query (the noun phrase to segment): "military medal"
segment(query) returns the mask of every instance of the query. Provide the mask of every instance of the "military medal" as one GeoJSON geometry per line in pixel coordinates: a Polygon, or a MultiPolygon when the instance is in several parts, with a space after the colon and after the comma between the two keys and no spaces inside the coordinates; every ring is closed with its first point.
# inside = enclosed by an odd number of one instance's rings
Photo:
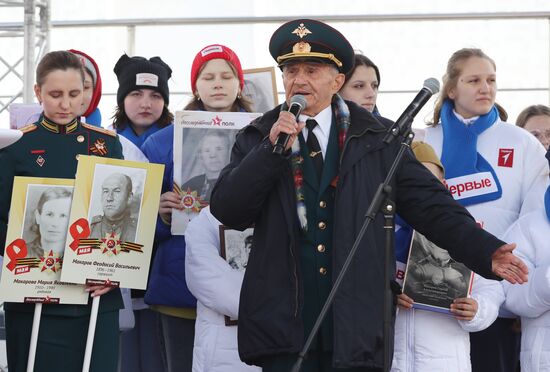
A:
{"type": "Polygon", "coordinates": [[[107,254],[108,256],[117,255],[121,252],[121,243],[120,236],[114,232],[105,234],[105,238],[101,239],[100,249],[102,254],[107,254]]]}
{"type": "Polygon", "coordinates": [[[183,194],[181,203],[186,212],[199,212],[201,207],[201,203],[197,191],[192,191],[188,188],[183,194]]]}
{"type": "Polygon", "coordinates": [[[108,150],[106,146],[105,141],[103,138],[98,138],[94,143],[89,149],[93,154],[104,156],[107,154],[108,150]]]}
{"type": "Polygon", "coordinates": [[[39,266],[41,272],[55,273],[61,269],[62,260],[59,256],[59,254],[55,253],[51,250],[46,255],[45,253],[44,257],[40,257],[40,261],[39,266]]]}

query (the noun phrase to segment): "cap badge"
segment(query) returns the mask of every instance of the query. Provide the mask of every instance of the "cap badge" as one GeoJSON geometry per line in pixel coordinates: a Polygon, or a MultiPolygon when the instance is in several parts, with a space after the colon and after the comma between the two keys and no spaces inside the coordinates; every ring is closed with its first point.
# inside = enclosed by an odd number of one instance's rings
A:
{"type": "Polygon", "coordinates": [[[303,23],[300,23],[299,27],[298,27],[291,33],[295,34],[301,38],[305,37],[307,35],[313,33],[307,29],[304,25],[303,23]]]}
{"type": "Polygon", "coordinates": [[[293,46],[293,53],[301,54],[306,53],[310,53],[311,51],[311,47],[309,43],[302,41],[300,41],[293,46]]]}
{"type": "Polygon", "coordinates": [[[158,81],[159,79],[157,75],[150,73],[137,73],[136,76],[136,85],[140,86],[149,86],[158,87],[158,81]]]}

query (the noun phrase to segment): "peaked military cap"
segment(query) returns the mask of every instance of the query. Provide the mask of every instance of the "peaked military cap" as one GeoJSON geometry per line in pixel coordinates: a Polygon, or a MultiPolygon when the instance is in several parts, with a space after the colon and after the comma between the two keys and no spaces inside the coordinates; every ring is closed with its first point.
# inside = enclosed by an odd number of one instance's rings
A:
{"type": "Polygon", "coordinates": [[[348,41],[339,31],[324,23],[319,21],[308,19],[297,19],[286,23],[279,27],[274,33],[271,38],[269,46],[270,53],[277,62],[279,67],[294,61],[301,60],[313,61],[332,64],[336,66],[340,72],[345,73],[351,70],[354,65],[354,50],[348,41]]]}

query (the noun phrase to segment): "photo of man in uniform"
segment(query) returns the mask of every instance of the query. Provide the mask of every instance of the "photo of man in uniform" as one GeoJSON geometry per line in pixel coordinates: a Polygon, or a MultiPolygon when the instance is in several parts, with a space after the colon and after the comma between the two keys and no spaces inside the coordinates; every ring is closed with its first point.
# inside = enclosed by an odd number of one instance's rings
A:
{"type": "Polygon", "coordinates": [[[103,211],[103,215],[97,215],[92,218],[90,225],[91,231],[90,238],[95,238],[100,239],[113,232],[119,237],[122,242],[135,242],[137,223],[136,219],[131,217],[130,206],[133,197],[132,186],[132,181],[130,177],[121,173],[114,173],[105,178],[101,187],[101,202],[103,211]]]}
{"type": "Polygon", "coordinates": [[[183,190],[189,189],[193,191],[197,191],[198,195],[203,202],[209,202],[212,190],[219,176],[220,171],[228,164],[231,147],[233,142],[228,131],[220,130],[211,130],[206,132],[200,141],[196,151],[196,159],[198,163],[203,170],[203,173],[191,178],[182,185],[183,190]]]}
{"type": "Polygon", "coordinates": [[[411,256],[409,260],[405,282],[404,292],[416,302],[445,308],[449,308],[454,299],[468,296],[471,275],[471,271],[461,264],[452,259],[447,251],[439,247],[418,232],[415,232],[411,250],[411,256]]]}

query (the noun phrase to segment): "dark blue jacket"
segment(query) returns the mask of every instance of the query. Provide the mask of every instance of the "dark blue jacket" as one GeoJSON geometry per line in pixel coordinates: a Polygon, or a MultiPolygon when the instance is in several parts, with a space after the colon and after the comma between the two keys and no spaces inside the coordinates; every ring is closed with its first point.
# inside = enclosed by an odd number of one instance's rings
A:
{"type": "MultiPolygon", "coordinates": [[[[170,226],[166,224],[158,217],[155,238],[156,253],[154,257],[147,289],[145,296],[145,302],[151,305],[160,305],[185,308],[196,307],[196,300],[187,287],[185,279],[185,240],[183,235],[171,235],[170,226]]],[[[169,125],[150,136],[140,148],[151,163],[157,163],[165,165],[161,194],[173,190],[173,142],[174,130],[173,125],[169,125]]]]}

